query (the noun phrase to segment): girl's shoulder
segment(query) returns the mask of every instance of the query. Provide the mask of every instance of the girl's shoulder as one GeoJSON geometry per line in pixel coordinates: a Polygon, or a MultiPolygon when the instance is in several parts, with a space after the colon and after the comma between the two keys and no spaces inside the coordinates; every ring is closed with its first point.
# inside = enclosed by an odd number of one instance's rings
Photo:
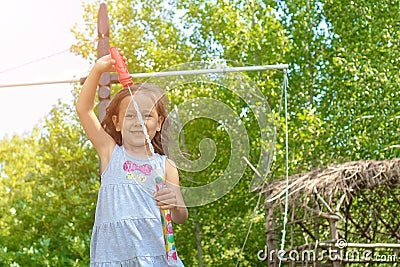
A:
{"type": "Polygon", "coordinates": [[[174,168],[176,169],[177,167],[174,161],[171,159],[166,155],[156,153],[157,156],[160,160],[161,158],[161,161],[165,169],[170,168],[174,168]]]}
{"type": "Polygon", "coordinates": [[[173,168],[177,169],[177,167],[174,161],[169,158],[166,156],[165,157],[165,164],[166,168],[169,167],[169,168],[173,168]]]}

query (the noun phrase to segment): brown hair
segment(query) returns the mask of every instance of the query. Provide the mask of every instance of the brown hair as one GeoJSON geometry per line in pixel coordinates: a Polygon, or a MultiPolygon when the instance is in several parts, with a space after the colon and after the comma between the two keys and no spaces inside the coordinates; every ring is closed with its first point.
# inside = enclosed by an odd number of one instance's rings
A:
{"type": "MultiPolygon", "coordinates": [[[[161,130],[156,132],[156,134],[151,141],[155,152],[161,155],[166,155],[166,146],[164,149],[163,144],[165,146],[168,140],[166,132],[167,132],[167,125],[166,120],[168,113],[168,101],[166,96],[164,92],[161,88],[154,84],[141,83],[137,83],[130,86],[133,95],[139,92],[146,93],[153,97],[155,104],[155,108],[159,116],[163,116],[163,121],[161,126],[161,130]]],[[[112,118],[115,114],[118,120],[119,113],[120,109],[120,105],[122,101],[126,97],[131,97],[130,93],[128,88],[124,88],[117,93],[106,108],[106,112],[105,116],[102,121],[101,124],[105,131],[114,139],[116,143],[120,146],[122,145],[122,136],[121,132],[117,131],[113,122],[112,118]]]]}

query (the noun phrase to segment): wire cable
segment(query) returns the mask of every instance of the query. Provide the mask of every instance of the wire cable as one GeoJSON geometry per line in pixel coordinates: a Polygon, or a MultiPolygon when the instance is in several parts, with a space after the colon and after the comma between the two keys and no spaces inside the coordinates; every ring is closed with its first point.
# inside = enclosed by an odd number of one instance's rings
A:
{"type": "MultiPolygon", "coordinates": [[[[281,251],[285,250],[284,249],[286,234],[287,215],[288,213],[288,202],[289,180],[289,158],[288,153],[289,155],[288,142],[288,121],[287,100],[288,98],[287,93],[288,83],[287,72],[288,71],[284,70],[284,102],[285,124],[285,157],[286,179],[285,198],[285,202],[284,217],[282,233],[280,252],[281,251]]],[[[280,267],[282,262],[282,258],[278,252],[279,262],[279,267],[280,267]]]]}
{"type": "Polygon", "coordinates": [[[69,49],[65,49],[67,50],[63,50],[50,55],[46,56],[24,63],[20,65],[15,66],[5,69],[1,70],[0,73],[1,74],[7,72],[24,67],[25,66],[39,62],[55,56],[57,56],[64,53],[69,51],[69,49]]]}

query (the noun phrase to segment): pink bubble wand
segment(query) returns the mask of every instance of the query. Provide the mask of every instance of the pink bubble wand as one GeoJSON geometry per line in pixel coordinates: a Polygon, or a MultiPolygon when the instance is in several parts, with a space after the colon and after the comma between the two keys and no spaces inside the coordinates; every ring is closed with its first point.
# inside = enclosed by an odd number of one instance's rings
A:
{"type": "MultiPolygon", "coordinates": [[[[135,101],[132,93],[130,87],[133,83],[132,78],[130,75],[126,65],[117,48],[114,45],[110,50],[111,57],[116,61],[115,66],[116,70],[118,74],[119,80],[123,87],[128,89],[131,95],[135,110],[136,110],[138,118],[140,122],[148,144],[151,152],[154,154],[154,149],[148,134],[136,101],[135,101]]],[[[177,262],[177,255],[173,232],[172,223],[171,213],[169,209],[167,210],[160,210],[161,215],[162,227],[164,237],[164,241],[166,252],[166,257],[167,261],[170,266],[175,266],[177,262]]],[[[156,184],[156,188],[157,192],[165,188],[166,188],[166,181],[164,176],[157,176],[155,180],[156,184]]]]}

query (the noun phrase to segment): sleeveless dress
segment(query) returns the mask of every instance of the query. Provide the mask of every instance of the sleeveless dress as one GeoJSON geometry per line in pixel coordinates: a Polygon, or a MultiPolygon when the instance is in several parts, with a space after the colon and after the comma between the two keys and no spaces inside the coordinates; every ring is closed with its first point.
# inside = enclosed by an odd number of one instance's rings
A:
{"type": "MultiPolygon", "coordinates": [[[[155,178],[159,175],[165,175],[165,163],[166,157],[156,154],[148,159],[136,158],[126,153],[122,146],[116,145],[113,151],[108,165],[103,173],[99,190],[94,223],[90,245],[91,267],[112,267],[116,266],[131,267],[168,267],[166,256],[160,211],[154,200],[153,195],[156,189],[155,178]],[[142,173],[136,177],[127,179],[126,172],[123,167],[125,160],[130,160],[139,166],[148,164],[154,167],[150,175],[146,175],[144,180],[142,173]]],[[[176,266],[183,266],[182,261],[178,258],[176,266]]]]}

